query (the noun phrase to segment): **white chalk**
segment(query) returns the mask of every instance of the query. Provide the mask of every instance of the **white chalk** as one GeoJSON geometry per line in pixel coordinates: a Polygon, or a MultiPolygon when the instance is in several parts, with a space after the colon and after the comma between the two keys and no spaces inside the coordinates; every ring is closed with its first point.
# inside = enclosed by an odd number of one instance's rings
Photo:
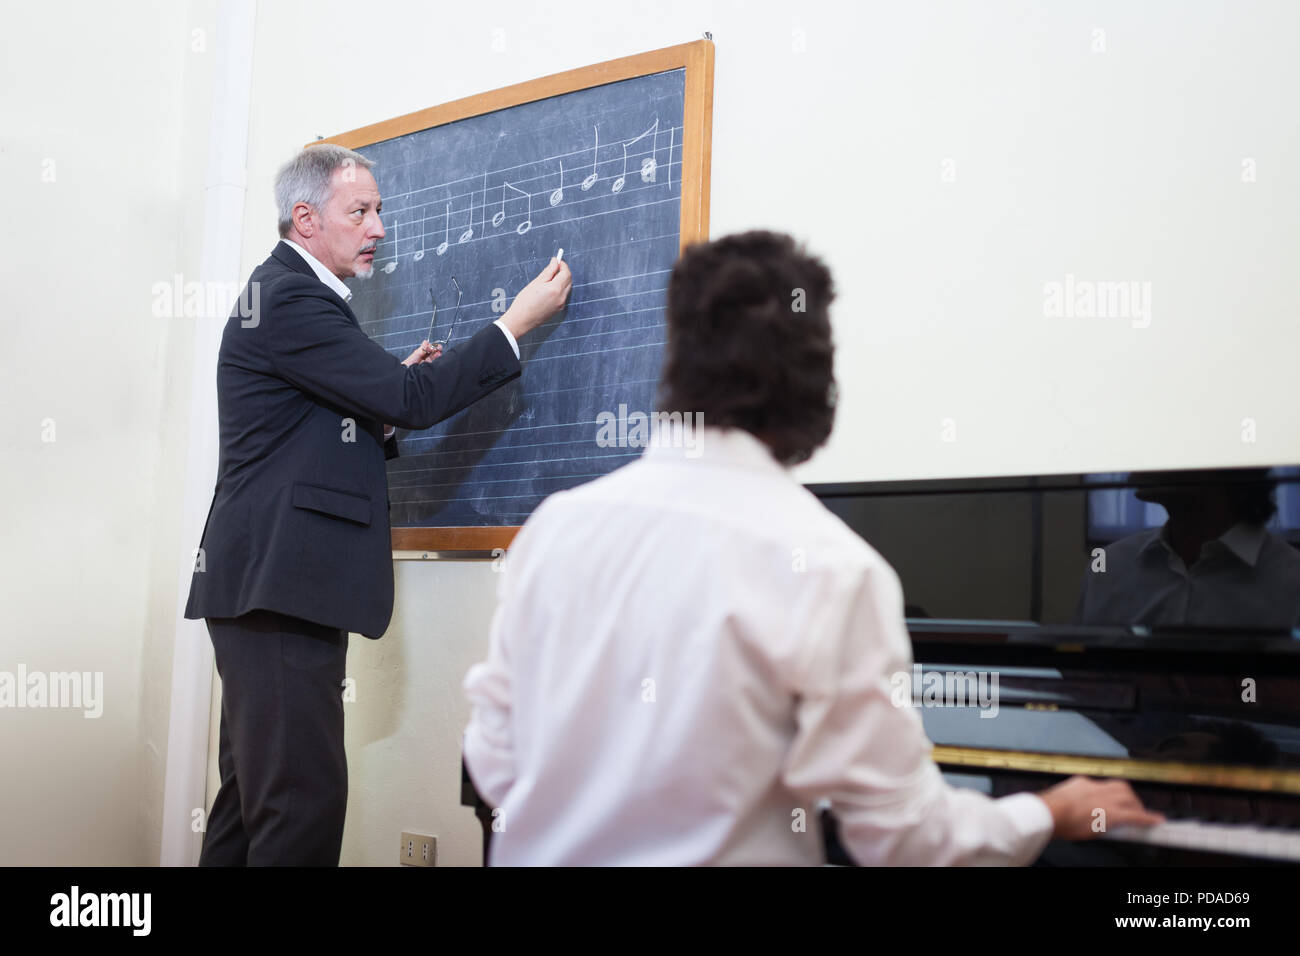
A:
{"type": "Polygon", "coordinates": [[[563,248],[561,247],[558,252],[556,257],[557,261],[562,261],[563,253],[563,248]]]}

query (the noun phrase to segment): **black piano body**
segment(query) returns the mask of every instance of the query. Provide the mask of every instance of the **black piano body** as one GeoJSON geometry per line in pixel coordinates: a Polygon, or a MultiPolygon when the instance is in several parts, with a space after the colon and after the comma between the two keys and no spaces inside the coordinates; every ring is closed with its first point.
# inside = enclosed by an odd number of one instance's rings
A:
{"type": "MultiPolygon", "coordinates": [[[[892,564],[903,583],[914,656],[908,699],[918,710],[947,780],[997,796],[1047,787],[1073,774],[1124,779],[1169,822],[1149,831],[1108,829],[1098,841],[1049,844],[1038,865],[1262,865],[1300,862],[1300,553],[1300,468],[1280,467],[816,485],[808,487],[892,564]]],[[[850,862],[835,837],[833,818],[824,819],[831,861],[850,862]]]]}

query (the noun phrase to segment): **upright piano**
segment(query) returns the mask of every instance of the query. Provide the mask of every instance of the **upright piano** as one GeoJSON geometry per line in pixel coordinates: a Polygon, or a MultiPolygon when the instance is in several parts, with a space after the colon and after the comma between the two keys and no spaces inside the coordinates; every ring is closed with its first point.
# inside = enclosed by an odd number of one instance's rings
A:
{"type": "MultiPolygon", "coordinates": [[[[1044,788],[1074,774],[1128,780],[1147,806],[1163,813],[1168,822],[1149,829],[1109,828],[1097,841],[1049,844],[1038,865],[1143,865],[1286,864],[1300,859],[1300,467],[1277,467],[810,485],[810,490],[889,561],[902,580],[915,661],[909,689],[948,782],[996,796],[1044,788]]],[[[827,818],[828,856],[850,863],[827,818]]]]}

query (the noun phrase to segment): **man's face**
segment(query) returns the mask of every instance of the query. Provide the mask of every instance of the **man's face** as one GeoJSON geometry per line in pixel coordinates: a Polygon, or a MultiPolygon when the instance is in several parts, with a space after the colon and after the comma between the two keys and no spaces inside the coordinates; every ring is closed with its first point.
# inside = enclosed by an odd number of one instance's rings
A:
{"type": "Polygon", "coordinates": [[[332,179],[332,192],[324,207],[314,219],[318,222],[310,252],[339,278],[357,277],[368,278],[373,274],[374,254],[378,241],[386,235],[379,216],[382,204],[375,180],[369,170],[349,165],[335,170],[332,179]]]}

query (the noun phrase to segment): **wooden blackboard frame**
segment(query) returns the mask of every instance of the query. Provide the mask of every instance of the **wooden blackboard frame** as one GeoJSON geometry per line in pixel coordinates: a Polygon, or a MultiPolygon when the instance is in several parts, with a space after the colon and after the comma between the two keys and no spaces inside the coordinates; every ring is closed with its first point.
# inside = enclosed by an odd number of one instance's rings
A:
{"type": "MultiPolygon", "coordinates": [[[[680,218],[680,248],[708,238],[714,55],[714,45],[710,39],[703,39],[558,73],[399,116],[321,140],[354,149],[465,119],[528,103],[620,81],[678,69],[685,69],[680,218]]],[[[419,527],[390,529],[394,552],[491,552],[509,547],[520,526],[488,527],[419,527]]]]}

